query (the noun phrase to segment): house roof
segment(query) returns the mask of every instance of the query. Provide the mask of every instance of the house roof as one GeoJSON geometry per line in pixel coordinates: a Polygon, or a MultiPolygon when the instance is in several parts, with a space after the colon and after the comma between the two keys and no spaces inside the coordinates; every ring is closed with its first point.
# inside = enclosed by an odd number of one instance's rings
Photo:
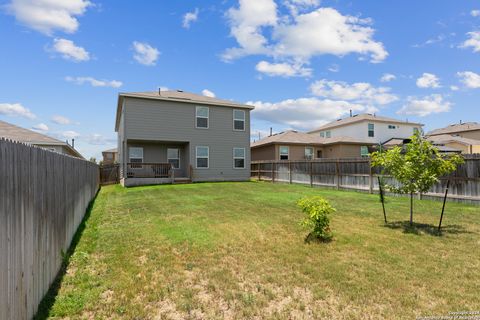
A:
{"type": "Polygon", "coordinates": [[[0,120],[0,137],[2,137],[16,141],[34,145],[45,146],[62,146],[68,149],[71,154],[78,157],[84,158],[80,153],[67,143],[43,134],[14,125],[0,120]]]}
{"type": "Polygon", "coordinates": [[[119,93],[117,108],[115,131],[118,131],[120,116],[124,98],[135,98],[179,102],[197,104],[217,106],[240,108],[252,110],[254,106],[238,103],[232,101],[209,97],[180,90],[172,91],[162,91],[149,92],[141,92],[119,93]]]}
{"type": "Polygon", "coordinates": [[[271,144],[289,144],[312,145],[327,145],[343,143],[348,144],[364,144],[369,145],[378,144],[372,139],[361,139],[344,136],[344,137],[323,138],[316,135],[290,130],[289,131],[281,132],[267,137],[259,140],[255,142],[251,143],[251,147],[254,148],[271,144]]]}
{"type": "Polygon", "coordinates": [[[442,144],[450,142],[456,142],[461,144],[470,146],[471,145],[480,145],[480,140],[471,139],[452,135],[445,134],[441,135],[437,135],[428,137],[427,140],[428,140],[435,144],[442,144]]]}
{"type": "Polygon", "coordinates": [[[118,152],[117,148],[113,148],[111,149],[110,149],[102,151],[102,153],[114,153],[118,152]]]}
{"type": "Polygon", "coordinates": [[[436,135],[448,134],[459,133],[467,131],[480,130],[480,123],[474,122],[465,122],[467,123],[456,124],[450,125],[446,127],[433,130],[427,133],[427,136],[436,135]]]}
{"type": "Polygon", "coordinates": [[[309,132],[312,133],[328,129],[344,126],[346,125],[363,121],[368,121],[383,122],[399,124],[405,124],[423,126],[423,124],[419,123],[405,121],[387,117],[380,116],[372,114],[360,114],[334,121],[333,121],[322,126],[309,132]]]}

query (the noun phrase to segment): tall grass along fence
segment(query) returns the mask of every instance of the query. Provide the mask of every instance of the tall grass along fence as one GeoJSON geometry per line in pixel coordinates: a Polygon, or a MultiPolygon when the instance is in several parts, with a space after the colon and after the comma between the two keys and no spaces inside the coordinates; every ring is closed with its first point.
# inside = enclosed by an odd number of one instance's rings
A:
{"type": "MultiPolygon", "coordinates": [[[[294,183],[330,187],[338,189],[347,189],[358,190],[373,193],[378,191],[378,179],[381,175],[381,168],[371,168],[370,158],[356,158],[354,159],[321,159],[309,161],[251,161],[251,176],[255,179],[275,182],[294,183]]],[[[442,177],[439,182],[426,194],[418,196],[423,198],[443,199],[447,183],[450,179],[448,199],[461,202],[480,204],[480,154],[464,155],[465,163],[459,166],[456,171],[448,176],[442,177]]],[[[383,176],[385,182],[391,184],[397,183],[392,177],[383,176]]]]}
{"type": "Polygon", "coordinates": [[[76,230],[83,218],[90,201],[94,198],[99,187],[99,167],[91,162],[0,138],[0,319],[32,319],[40,302],[54,280],[62,264],[62,253],[67,251],[76,230]]]}

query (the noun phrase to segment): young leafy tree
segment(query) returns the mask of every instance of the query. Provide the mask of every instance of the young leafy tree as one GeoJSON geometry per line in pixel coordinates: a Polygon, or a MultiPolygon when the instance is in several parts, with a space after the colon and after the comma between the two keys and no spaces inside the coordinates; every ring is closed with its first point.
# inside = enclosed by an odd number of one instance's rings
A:
{"type": "Polygon", "coordinates": [[[382,168],[384,173],[392,176],[399,182],[399,186],[387,184],[386,187],[393,192],[405,194],[410,194],[410,224],[413,225],[413,195],[416,193],[426,193],[433,185],[439,181],[439,177],[450,173],[456,170],[457,166],[463,162],[463,158],[457,154],[453,155],[444,155],[439,153],[438,149],[429,142],[423,139],[418,132],[411,138],[411,142],[407,144],[402,148],[397,146],[386,151],[379,151],[371,154],[372,166],[382,168]]]}

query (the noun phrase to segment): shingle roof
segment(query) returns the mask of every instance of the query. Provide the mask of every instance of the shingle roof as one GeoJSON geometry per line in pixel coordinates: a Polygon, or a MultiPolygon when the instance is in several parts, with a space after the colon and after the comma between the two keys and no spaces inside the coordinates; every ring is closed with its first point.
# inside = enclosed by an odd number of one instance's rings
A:
{"type": "Polygon", "coordinates": [[[113,148],[111,149],[110,149],[102,151],[102,153],[114,153],[118,152],[117,148],[113,148]]]}
{"type": "Polygon", "coordinates": [[[216,106],[221,106],[239,108],[248,109],[253,110],[254,106],[238,103],[232,101],[215,98],[183,91],[182,90],[170,91],[162,91],[158,91],[148,92],[139,92],[119,93],[119,97],[117,107],[117,114],[116,119],[115,130],[118,131],[119,120],[120,120],[119,116],[121,111],[123,98],[126,97],[157,100],[181,102],[197,104],[202,104],[216,106]]]}
{"type": "Polygon", "coordinates": [[[442,135],[437,135],[428,137],[427,140],[431,141],[433,143],[440,143],[457,142],[466,145],[480,145],[480,140],[471,139],[452,135],[444,134],[442,135]]]}
{"type": "Polygon", "coordinates": [[[361,139],[349,137],[345,136],[341,137],[323,138],[317,135],[294,131],[293,129],[288,131],[282,132],[259,140],[255,142],[251,143],[251,147],[253,148],[270,144],[278,144],[282,143],[289,144],[301,144],[322,145],[326,145],[342,143],[357,144],[365,144],[369,145],[378,144],[372,139],[361,139]]]}
{"type": "Polygon", "coordinates": [[[59,146],[63,146],[70,150],[75,155],[83,158],[80,153],[65,142],[40,133],[17,126],[0,120],[0,137],[2,137],[16,141],[34,145],[38,145],[53,146],[57,145],[59,146]]]}
{"type": "Polygon", "coordinates": [[[446,127],[433,130],[427,133],[427,136],[434,135],[449,134],[475,130],[480,130],[480,123],[474,122],[465,122],[467,123],[455,124],[446,127]]]}
{"type": "Polygon", "coordinates": [[[353,116],[337,120],[326,124],[314,130],[310,131],[310,133],[317,132],[323,130],[330,129],[341,126],[362,121],[370,121],[385,122],[399,124],[406,124],[424,126],[421,123],[409,122],[392,118],[375,115],[369,114],[359,114],[353,116]]]}

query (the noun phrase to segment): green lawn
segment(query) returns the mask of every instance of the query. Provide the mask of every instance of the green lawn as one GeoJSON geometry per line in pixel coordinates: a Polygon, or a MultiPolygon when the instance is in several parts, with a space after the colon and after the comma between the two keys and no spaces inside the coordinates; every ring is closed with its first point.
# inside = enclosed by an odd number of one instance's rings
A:
{"type": "Polygon", "coordinates": [[[296,185],[248,182],[243,183],[208,183],[184,185],[170,185],[124,189],[118,186],[103,187],[97,198],[80,239],[70,260],[55,299],[46,299],[39,317],[100,319],[104,318],[149,319],[241,319],[245,318],[288,319],[332,318],[349,319],[411,319],[417,316],[445,315],[452,311],[480,310],[480,207],[447,203],[444,234],[438,237],[428,225],[437,224],[442,202],[416,201],[414,218],[420,225],[412,229],[404,228],[409,216],[408,198],[388,198],[387,213],[391,224],[385,226],[378,196],[359,193],[319,189],[296,185]],[[299,224],[302,215],[294,203],[304,195],[321,195],[329,199],[337,210],[331,225],[335,235],[334,241],[327,244],[305,244],[304,239],[307,233],[299,224]]]}

